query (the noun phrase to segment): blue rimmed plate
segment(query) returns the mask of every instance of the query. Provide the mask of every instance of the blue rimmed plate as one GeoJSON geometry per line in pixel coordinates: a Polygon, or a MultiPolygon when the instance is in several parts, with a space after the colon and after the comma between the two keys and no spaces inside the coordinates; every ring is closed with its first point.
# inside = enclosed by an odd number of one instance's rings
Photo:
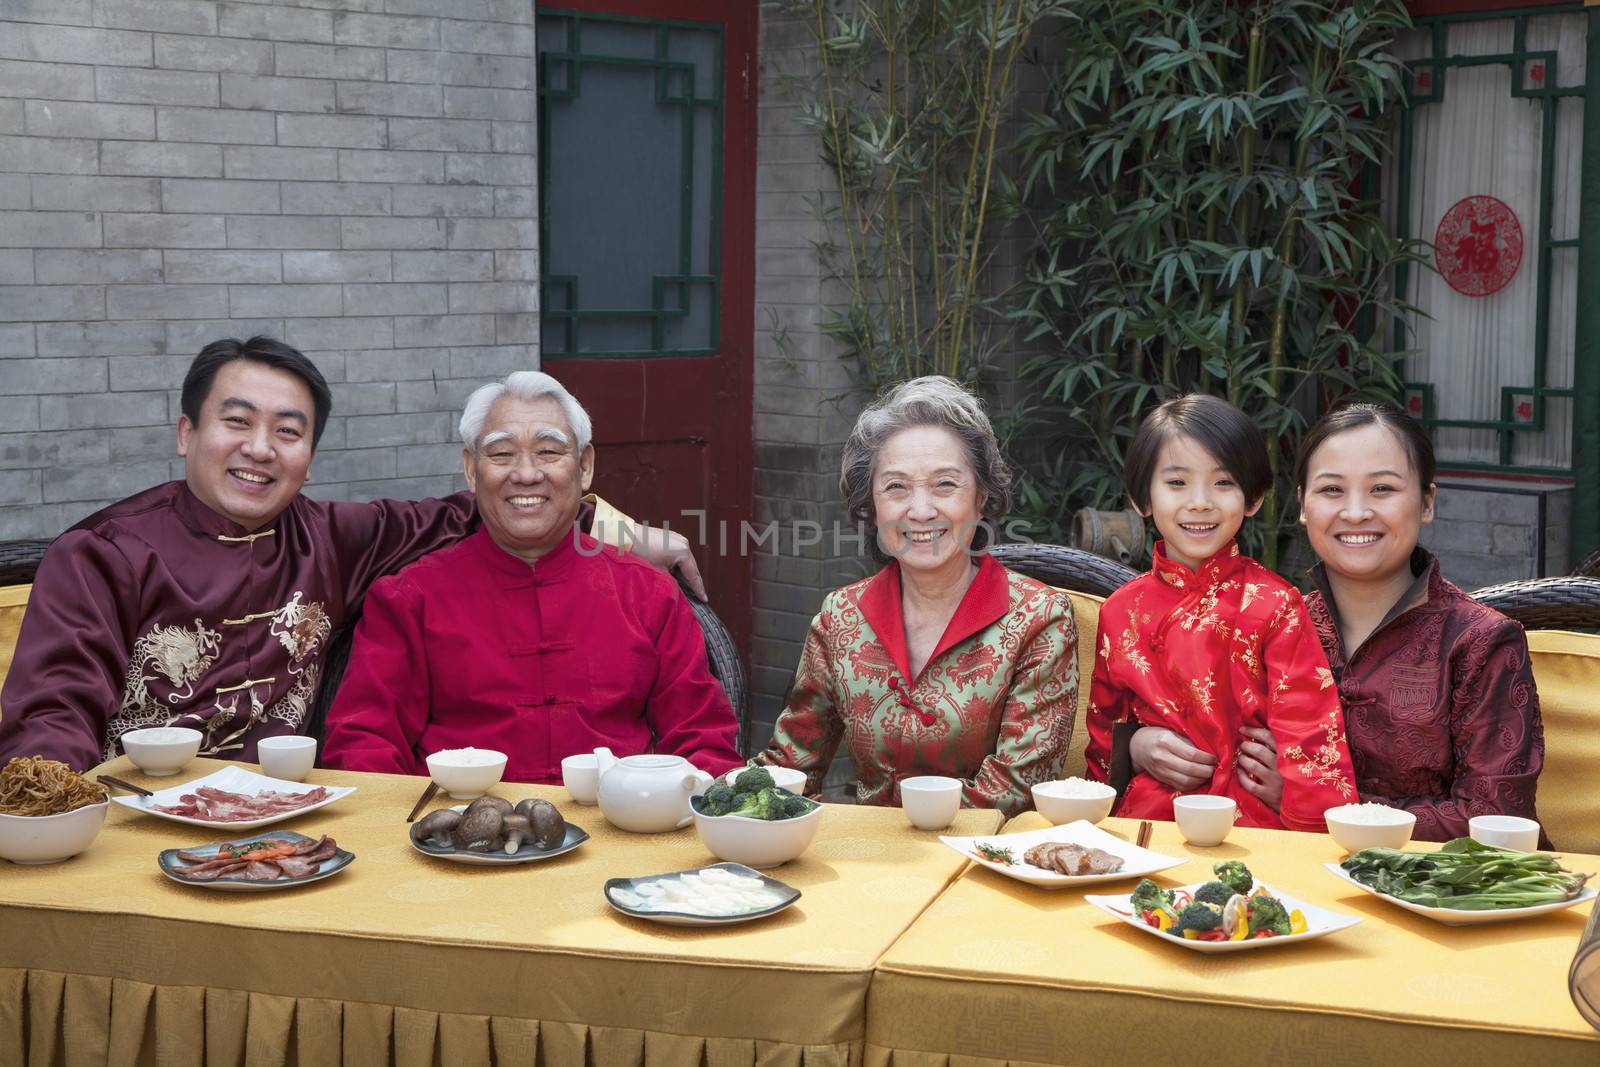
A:
{"type": "Polygon", "coordinates": [[[689,870],[629,878],[613,878],[604,883],[604,894],[608,903],[619,912],[638,918],[670,925],[693,926],[718,926],[736,924],[766,917],[784,911],[800,899],[801,891],[742,864],[725,862],[689,870]],[[774,899],[772,903],[727,915],[714,915],[674,909],[669,903],[652,900],[648,886],[661,881],[704,872],[709,870],[722,870],[734,875],[757,879],[774,899]]]}
{"type": "Polygon", "coordinates": [[[299,876],[286,876],[271,880],[248,879],[236,874],[225,874],[212,879],[199,879],[183,875],[178,871],[191,865],[178,857],[179,851],[198,857],[214,857],[225,847],[259,843],[265,845],[275,842],[297,845],[322,839],[290,831],[272,831],[252,835],[225,842],[217,842],[189,848],[163,850],[158,856],[158,867],[169,879],[187,886],[233,892],[262,892],[301,886],[331,877],[346,868],[356,858],[352,852],[336,847],[333,857],[321,862],[312,873],[299,876]]]}
{"type": "MultiPolygon", "coordinates": [[[[562,842],[554,848],[544,849],[530,841],[523,844],[516,852],[508,854],[502,850],[491,852],[479,852],[438,844],[431,840],[421,838],[417,833],[420,822],[411,824],[409,836],[413,848],[422,854],[452,862],[474,865],[495,866],[520,864],[553,858],[571,852],[590,839],[587,832],[569,820],[565,824],[565,833],[562,842]]],[[[464,813],[466,805],[454,805],[452,810],[464,813]]]]}

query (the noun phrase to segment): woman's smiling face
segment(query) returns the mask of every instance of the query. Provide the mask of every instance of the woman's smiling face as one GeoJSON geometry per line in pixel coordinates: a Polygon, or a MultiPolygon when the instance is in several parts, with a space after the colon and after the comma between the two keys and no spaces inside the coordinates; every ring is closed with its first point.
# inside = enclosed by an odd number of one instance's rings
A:
{"type": "Polygon", "coordinates": [[[955,434],[941,426],[914,426],[889,435],[877,454],[873,479],[873,501],[879,541],[885,553],[899,560],[902,567],[917,571],[936,571],[951,565],[954,557],[965,557],[983,513],[976,478],[965,447],[955,434]]]}
{"type": "Polygon", "coordinates": [[[1301,495],[1301,522],[1306,526],[1312,548],[1332,575],[1365,581],[1383,581],[1408,569],[1423,524],[1433,521],[1434,485],[1422,485],[1402,440],[1383,424],[1368,424],[1327,437],[1309,458],[1301,495]]]}
{"type": "Polygon", "coordinates": [[[1150,492],[1150,516],[1161,534],[1168,558],[1193,569],[1229,544],[1237,534],[1244,519],[1258,511],[1262,500],[1249,501],[1234,475],[1224,467],[1213,454],[1188,435],[1172,434],[1163,443],[1155,465],[1150,492]]]}

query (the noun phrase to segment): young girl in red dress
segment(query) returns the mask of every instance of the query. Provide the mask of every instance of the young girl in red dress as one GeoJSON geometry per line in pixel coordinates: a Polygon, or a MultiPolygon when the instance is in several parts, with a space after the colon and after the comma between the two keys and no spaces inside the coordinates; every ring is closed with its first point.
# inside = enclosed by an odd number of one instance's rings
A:
{"type": "Polygon", "coordinates": [[[1098,780],[1127,779],[1116,814],[1133,818],[1173,819],[1172,798],[1187,791],[1229,796],[1239,804],[1239,825],[1321,831],[1326,808],[1358,800],[1337,688],[1301,595],[1289,582],[1238,551],[1236,536],[1245,518],[1257,512],[1272,482],[1266,444],[1260,430],[1242,411],[1213,396],[1194,394],[1161,404],[1141,425],[1126,455],[1124,475],[1130,499],[1160,533],[1149,572],[1114,592],[1101,608],[1089,710],[1088,774],[1098,780]],[[1162,765],[1164,778],[1188,785],[1179,790],[1134,767],[1113,767],[1113,751],[1133,748],[1136,765],[1162,765]],[[1162,750],[1141,752],[1139,744],[1116,744],[1142,726],[1166,727],[1148,734],[1166,739],[1162,750]],[[1274,761],[1278,774],[1256,775],[1264,760],[1274,761]]]}

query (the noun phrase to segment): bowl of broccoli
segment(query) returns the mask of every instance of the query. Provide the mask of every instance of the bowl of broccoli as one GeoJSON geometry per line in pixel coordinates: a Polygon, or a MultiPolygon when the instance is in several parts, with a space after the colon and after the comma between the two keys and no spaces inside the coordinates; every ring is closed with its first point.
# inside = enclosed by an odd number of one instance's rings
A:
{"type": "Polygon", "coordinates": [[[798,857],[809,846],[820,824],[822,806],[776,785],[766,768],[757,767],[745,769],[731,780],[719,780],[702,795],[691,798],[695,825],[706,847],[719,859],[759,869],[774,867],[798,857]]]}

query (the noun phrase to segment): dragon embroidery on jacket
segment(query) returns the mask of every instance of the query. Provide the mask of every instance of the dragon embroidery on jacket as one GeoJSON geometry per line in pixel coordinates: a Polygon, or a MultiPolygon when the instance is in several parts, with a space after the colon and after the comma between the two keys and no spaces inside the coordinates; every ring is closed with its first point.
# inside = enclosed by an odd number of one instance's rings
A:
{"type": "Polygon", "coordinates": [[[104,753],[107,759],[114,757],[117,740],[122,734],[138,728],[169,724],[169,714],[149,692],[148,684],[164,678],[173,688],[165,700],[174,704],[192,697],[194,684],[217,658],[221,634],[208,628],[197,617],[192,628],[179,625],[155,626],[134,642],[126,671],[124,693],[120,707],[108,725],[104,753]]]}
{"type": "Polygon", "coordinates": [[[302,593],[297,590],[290,599],[273,617],[269,632],[276,637],[288,652],[292,663],[298,663],[314,652],[331,633],[331,621],[323,605],[319,602],[301,603],[302,593]]]}

